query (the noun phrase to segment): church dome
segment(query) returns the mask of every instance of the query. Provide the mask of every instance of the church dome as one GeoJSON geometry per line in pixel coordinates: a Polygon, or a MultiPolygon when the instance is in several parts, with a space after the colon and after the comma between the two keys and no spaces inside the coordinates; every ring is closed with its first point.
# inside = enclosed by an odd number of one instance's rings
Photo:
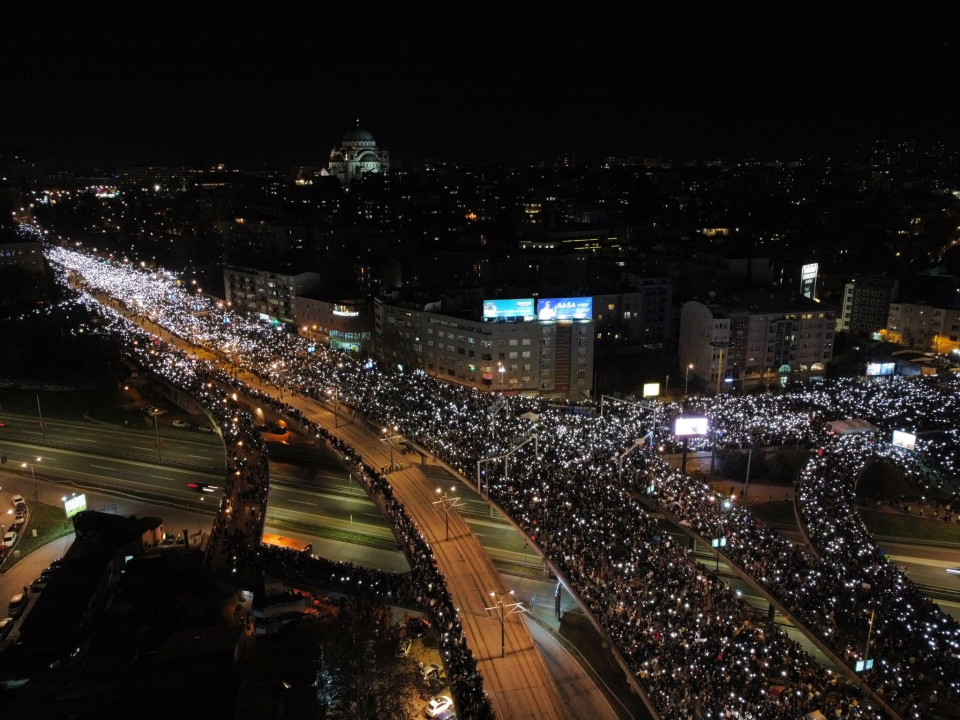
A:
{"type": "Polygon", "coordinates": [[[345,145],[349,143],[355,143],[359,142],[375,144],[375,140],[371,133],[361,128],[357,127],[347,131],[343,137],[342,142],[345,145]]]}

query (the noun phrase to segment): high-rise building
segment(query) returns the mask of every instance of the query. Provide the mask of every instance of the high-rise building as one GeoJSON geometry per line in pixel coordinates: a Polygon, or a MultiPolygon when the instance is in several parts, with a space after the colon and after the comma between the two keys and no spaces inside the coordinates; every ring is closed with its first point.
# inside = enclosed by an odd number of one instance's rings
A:
{"type": "Polygon", "coordinates": [[[845,285],[842,309],[837,318],[837,330],[855,333],[876,333],[887,327],[888,313],[891,302],[897,299],[898,281],[892,278],[880,276],[866,276],[856,275],[845,285]]]}

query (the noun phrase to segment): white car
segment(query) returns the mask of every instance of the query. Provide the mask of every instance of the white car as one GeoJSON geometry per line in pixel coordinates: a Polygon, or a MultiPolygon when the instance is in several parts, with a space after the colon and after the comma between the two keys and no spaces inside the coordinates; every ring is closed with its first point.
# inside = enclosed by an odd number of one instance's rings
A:
{"type": "Polygon", "coordinates": [[[436,696],[429,701],[424,711],[427,717],[432,718],[436,718],[440,716],[453,706],[453,702],[451,697],[444,695],[436,696]]]}
{"type": "Polygon", "coordinates": [[[17,532],[13,531],[9,531],[4,535],[3,540],[3,546],[9,548],[13,546],[16,542],[17,538],[17,532]]]}
{"type": "Polygon", "coordinates": [[[25,504],[25,501],[23,497],[19,495],[14,495],[11,499],[12,505],[16,506],[20,504],[25,504]]]}
{"type": "Polygon", "coordinates": [[[177,419],[177,420],[172,421],[172,426],[179,428],[188,428],[189,424],[182,420],[177,419]]]}

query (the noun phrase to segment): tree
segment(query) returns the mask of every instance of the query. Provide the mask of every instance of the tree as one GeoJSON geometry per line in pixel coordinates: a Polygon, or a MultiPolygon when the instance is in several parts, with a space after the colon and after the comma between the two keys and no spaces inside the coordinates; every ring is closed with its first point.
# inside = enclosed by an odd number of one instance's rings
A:
{"type": "Polygon", "coordinates": [[[408,717],[419,690],[420,674],[415,662],[399,652],[401,637],[399,629],[392,624],[390,611],[383,606],[376,606],[353,599],[343,601],[337,621],[323,644],[324,676],[329,678],[328,706],[330,718],[354,718],[358,720],[400,719],[408,717]]]}

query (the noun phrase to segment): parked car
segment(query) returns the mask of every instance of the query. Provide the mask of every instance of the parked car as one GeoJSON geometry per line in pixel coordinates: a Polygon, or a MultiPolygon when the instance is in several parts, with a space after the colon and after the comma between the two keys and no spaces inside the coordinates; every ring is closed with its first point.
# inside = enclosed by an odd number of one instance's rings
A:
{"type": "Polygon", "coordinates": [[[41,574],[41,575],[32,582],[30,586],[31,591],[37,592],[45,589],[50,579],[50,575],[45,576],[41,574]]]}
{"type": "Polygon", "coordinates": [[[440,667],[433,663],[426,665],[421,664],[421,672],[424,680],[429,682],[439,678],[441,673],[440,667]]]}
{"type": "Polygon", "coordinates": [[[29,601],[28,596],[24,593],[15,594],[10,600],[8,610],[10,617],[15,618],[19,617],[24,611],[29,601]]]}
{"type": "Polygon", "coordinates": [[[421,618],[412,616],[406,619],[405,629],[408,636],[417,638],[422,637],[429,626],[429,622],[421,618]]]}
{"type": "Polygon", "coordinates": [[[210,433],[214,432],[212,428],[208,426],[204,425],[198,425],[200,426],[195,426],[196,429],[202,432],[210,433]]]}
{"type": "Polygon", "coordinates": [[[19,534],[15,531],[10,530],[6,533],[3,538],[3,546],[7,548],[12,548],[16,541],[19,534]]]}
{"type": "Polygon", "coordinates": [[[12,505],[16,506],[20,504],[25,504],[25,501],[23,497],[19,495],[14,495],[11,499],[12,505]]]}
{"type": "Polygon", "coordinates": [[[0,621],[0,640],[6,639],[6,638],[12,630],[15,623],[15,619],[11,617],[7,617],[0,621]]]}
{"type": "Polygon", "coordinates": [[[424,711],[427,717],[432,718],[437,718],[441,716],[453,706],[453,702],[451,697],[444,695],[436,696],[430,699],[424,711]]]}

